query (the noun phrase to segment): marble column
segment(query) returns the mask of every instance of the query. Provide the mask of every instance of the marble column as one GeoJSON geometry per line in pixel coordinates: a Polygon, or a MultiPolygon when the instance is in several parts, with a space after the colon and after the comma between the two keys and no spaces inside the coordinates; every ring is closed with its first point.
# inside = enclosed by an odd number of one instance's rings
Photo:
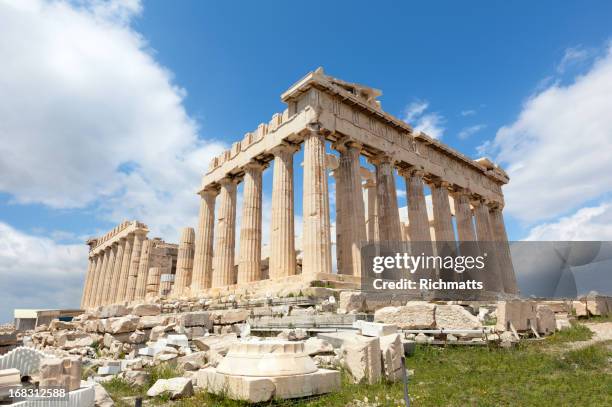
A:
{"type": "Polygon", "coordinates": [[[360,160],[361,145],[349,141],[335,144],[335,149],[340,153],[338,170],[339,178],[335,188],[340,191],[342,206],[341,212],[342,256],[342,269],[338,269],[339,273],[360,276],[361,272],[361,244],[366,241],[365,210],[361,185],[360,160]]]}
{"type": "Polygon", "coordinates": [[[484,199],[476,199],[471,202],[474,209],[474,213],[478,243],[481,250],[481,255],[486,256],[485,264],[485,268],[482,280],[486,291],[497,292],[503,292],[504,288],[498,259],[493,241],[494,241],[492,228],[487,203],[484,199]]]}
{"type": "Polygon", "coordinates": [[[134,233],[134,239],[132,247],[132,252],[130,258],[128,277],[126,285],[125,300],[129,302],[134,300],[135,296],[136,289],[138,277],[139,266],[140,262],[143,243],[145,240],[145,233],[139,232],[138,231],[134,233]]]}
{"type": "Polygon", "coordinates": [[[109,288],[106,299],[106,303],[110,304],[114,303],[116,298],[123,260],[126,241],[126,238],[121,238],[117,244],[117,250],[114,264],[112,273],[110,279],[109,284],[109,288]]]}
{"type": "Polygon", "coordinates": [[[363,187],[366,191],[367,199],[367,218],[366,222],[367,228],[366,230],[367,234],[367,241],[372,242],[379,241],[378,224],[377,194],[376,183],[373,179],[369,179],[364,183],[363,187]]]}
{"type": "Polygon", "coordinates": [[[88,263],[88,267],[84,284],[81,303],[81,308],[84,309],[87,307],[87,303],[89,295],[89,291],[91,290],[92,281],[95,268],[96,258],[95,256],[90,256],[88,263]]]}
{"type": "Polygon", "coordinates": [[[264,166],[258,162],[251,162],[244,167],[245,172],[241,223],[239,261],[237,280],[238,284],[261,280],[262,275],[261,270],[262,223],[262,173],[264,166]]]}
{"type": "Polygon", "coordinates": [[[335,242],[336,248],[336,268],[338,274],[348,274],[345,270],[350,261],[350,254],[349,239],[345,239],[346,233],[347,232],[342,229],[346,222],[343,223],[343,213],[347,213],[344,208],[346,199],[343,188],[340,187],[341,177],[340,173],[342,170],[338,167],[332,171],[335,184],[335,226],[336,238],[335,242]]]}
{"type": "Polygon", "coordinates": [[[193,228],[187,227],[182,230],[178,251],[176,270],[176,274],[174,282],[172,286],[172,295],[178,297],[186,293],[191,284],[194,259],[195,233],[193,228]]]}
{"type": "Polygon", "coordinates": [[[108,258],[108,248],[103,249],[97,254],[100,258],[96,268],[96,274],[92,294],[90,301],[90,308],[97,307],[100,303],[100,297],[103,290],[103,284],[104,272],[108,258]]]}
{"type": "Polygon", "coordinates": [[[161,268],[157,267],[151,267],[147,272],[147,276],[145,292],[144,298],[148,298],[157,297],[159,294],[159,290],[161,274],[161,268]]]}
{"type": "Polygon", "coordinates": [[[509,244],[507,234],[504,223],[501,204],[491,204],[489,212],[490,216],[489,217],[492,228],[493,239],[496,243],[499,264],[504,288],[504,292],[511,294],[518,294],[518,288],[512,262],[509,244]]]}
{"type": "Polygon", "coordinates": [[[153,245],[151,240],[148,239],[143,241],[141,250],[141,254],[138,266],[138,269],[136,283],[133,300],[140,300],[145,298],[146,292],[147,281],[148,277],[151,253],[153,249],[153,245]]]}
{"type": "Polygon", "coordinates": [[[125,301],[126,299],[127,281],[128,283],[129,271],[131,262],[131,258],[135,236],[131,232],[125,239],[123,255],[117,286],[114,302],[119,303],[125,301]]]}
{"type": "Polygon", "coordinates": [[[454,203],[456,224],[458,239],[461,242],[469,242],[477,240],[475,232],[471,206],[470,205],[470,200],[468,192],[462,189],[456,189],[452,194],[454,203]]]}
{"type": "Polygon", "coordinates": [[[410,242],[431,242],[431,238],[429,222],[425,197],[423,190],[423,172],[416,170],[408,170],[401,173],[404,177],[406,185],[407,200],[408,206],[408,217],[409,221],[408,228],[408,234],[410,242]]]}
{"type": "Polygon", "coordinates": [[[103,284],[101,297],[100,298],[100,305],[106,305],[108,297],[111,286],[111,280],[115,266],[115,261],[118,248],[118,245],[115,241],[110,248],[108,260],[106,264],[104,276],[102,283],[103,284]]]}
{"type": "Polygon", "coordinates": [[[270,240],[269,279],[275,279],[296,274],[295,230],[294,223],[293,157],[299,146],[283,143],[270,151],[274,154],[273,173],[272,202],[272,210],[270,240]]]}
{"type": "Polygon", "coordinates": [[[381,241],[397,242],[401,242],[401,229],[394,172],[390,157],[385,155],[374,157],[371,161],[376,168],[377,202],[378,216],[379,234],[381,241]]]}
{"type": "Polygon", "coordinates": [[[215,202],[218,194],[218,190],[209,188],[203,190],[200,194],[201,198],[200,205],[198,231],[195,242],[194,262],[190,292],[195,295],[202,290],[212,286],[212,272],[213,250],[214,233],[215,211],[215,202]]]}
{"type": "Polygon", "coordinates": [[[304,144],[303,205],[303,228],[302,245],[303,255],[302,274],[311,276],[321,273],[332,274],[329,200],[326,161],[325,138],[321,133],[315,130],[309,130],[305,136],[304,144]]]}
{"type": "Polygon", "coordinates": [[[452,216],[449,201],[448,187],[451,186],[446,181],[435,180],[430,183],[430,187],[432,196],[432,202],[434,218],[434,227],[437,242],[455,242],[455,236],[452,221],[452,216]]]}
{"type": "Polygon", "coordinates": [[[234,271],[235,261],[236,191],[237,179],[229,177],[220,180],[219,208],[216,227],[217,236],[215,242],[213,264],[213,282],[212,287],[221,287],[231,285],[236,283],[236,277],[234,271]]]}

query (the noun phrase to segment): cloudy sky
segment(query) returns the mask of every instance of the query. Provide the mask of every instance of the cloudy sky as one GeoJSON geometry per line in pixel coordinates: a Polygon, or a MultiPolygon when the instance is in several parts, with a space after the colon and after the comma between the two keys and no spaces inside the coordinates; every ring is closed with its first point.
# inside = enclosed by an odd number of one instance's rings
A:
{"type": "MultiPolygon", "coordinates": [[[[87,259],[86,237],[103,233],[124,219],[138,219],[149,225],[152,235],[175,241],[181,227],[196,224],[198,202],[195,192],[209,159],[284,108],[279,95],[307,72],[321,65],[333,76],[383,89],[383,108],[471,157],[489,156],[507,169],[512,181],[506,188],[506,219],[512,240],[612,240],[612,53],[611,4],[597,1],[587,8],[576,2],[567,2],[561,7],[545,2],[493,6],[484,1],[474,11],[453,2],[433,8],[418,4],[377,8],[366,2],[309,2],[312,14],[283,2],[215,4],[208,2],[72,1],[0,0],[0,323],[10,319],[14,307],[78,307],[87,259]]],[[[264,210],[269,208],[271,170],[263,178],[267,184],[264,210]]],[[[405,194],[400,194],[400,206],[405,205],[405,194]]],[[[297,177],[301,154],[296,155],[297,177]]]]}

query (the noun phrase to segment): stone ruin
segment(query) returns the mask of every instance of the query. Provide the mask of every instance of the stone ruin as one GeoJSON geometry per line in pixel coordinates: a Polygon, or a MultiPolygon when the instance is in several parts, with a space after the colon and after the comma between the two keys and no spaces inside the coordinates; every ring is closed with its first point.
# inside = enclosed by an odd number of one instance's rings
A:
{"type": "Polygon", "coordinates": [[[360,246],[363,242],[449,242],[462,241],[497,242],[502,249],[491,259],[483,282],[485,292],[518,294],[502,213],[504,202],[501,188],[509,179],[504,171],[487,159],[472,160],[382,110],[378,90],[327,76],[321,68],[305,76],[280,96],[288,108],[277,114],[212,161],[199,189],[200,209],[197,232],[190,228],[184,229],[178,246],[146,238],[147,226],[137,221],[124,222],[103,236],[90,239],[89,265],[82,298],[82,308],[91,309],[100,305],[136,301],[157,296],[178,298],[276,294],[290,287],[296,291],[317,284],[357,289],[362,281],[360,246]],[[267,256],[262,256],[262,172],[269,167],[273,171],[271,232],[267,256]],[[293,156],[303,146],[303,175],[303,235],[296,240],[295,228],[293,156]],[[332,269],[332,246],[328,178],[330,167],[336,182],[336,274],[332,269]],[[395,173],[405,178],[408,203],[408,223],[399,220],[395,173]],[[431,189],[433,214],[428,216],[424,193],[425,183],[431,189]],[[236,196],[238,183],[244,183],[244,201],[239,215],[236,196]],[[241,217],[240,240],[236,246],[236,215],[241,217]],[[373,173],[360,165],[361,156],[376,168],[373,173]],[[339,155],[331,157],[325,152],[328,142],[339,155]]]}

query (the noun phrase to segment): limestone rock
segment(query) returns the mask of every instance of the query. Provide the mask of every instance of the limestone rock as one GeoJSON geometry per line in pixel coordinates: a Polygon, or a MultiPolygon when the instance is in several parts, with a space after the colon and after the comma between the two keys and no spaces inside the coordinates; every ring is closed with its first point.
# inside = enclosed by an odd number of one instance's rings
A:
{"type": "Polygon", "coordinates": [[[185,371],[194,371],[203,368],[206,363],[206,352],[202,351],[198,352],[195,352],[188,355],[182,356],[177,359],[177,366],[181,369],[185,371]]]}
{"type": "Polygon", "coordinates": [[[116,304],[106,305],[102,307],[98,313],[98,317],[103,319],[104,318],[121,317],[129,314],[129,310],[124,305],[116,304]]]}
{"type": "Polygon", "coordinates": [[[160,379],[147,391],[147,395],[151,397],[155,397],[167,392],[173,400],[174,399],[185,397],[191,397],[194,393],[191,379],[179,377],[169,379],[160,379]]]}
{"type": "Polygon", "coordinates": [[[215,324],[224,325],[234,324],[244,322],[246,321],[250,314],[247,309],[227,309],[229,310],[215,311],[213,315],[213,320],[215,324]]]}
{"type": "Polygon", "coordinates": [[[156,316],[142,316],[139,321],[137,325],[137,329],[150,329],[157,326],[167,325],[172,322],[172,317],[161,315],[156,316]]]}
{"type": "Polygon", "coordinates": [[[556,329],[559,331],[571,328],[571,324],[567,313],[563,314],[564,313],[557,313],[559,314],[555,314],[556,325],[556,329]]]}
{"type": "Polygon", "coordinates": [[[537,329],[538,333],[545,334],[551,334],[555,332],[556,328],[556,320],[554,312],[546,305],[537,305],[536,311],[537,325],[537,329]]]}
{"type": "Polygon", "coordinates": [[[435,318],[436,328],[441,329],[478,329],[482,328],[482,324],[478,317],[472,314],[460,305],[452,304],[454,305],[437,305],[435,309],[435,318]]]}
{"type": "Polygon", "coordinates": [[[143,317],[146,316],[155,316],[160,315],[161,311],[161,307],[156,304],[138,304],[131,308],[131,314],[143,317]]]}
{"type": "Polygon", "coordinates": [[[401,329],[433,329],[435,326],[435,319],[434,314],[436,305],[421,301],[411,301],[404,306],[394,307],[385,307],[376,311],[374,317],[374,321],[395,325],[401,329]]]}
{"type": "Polygon", "coordinates": [[[55,319],[56,320],[52,320],[49,326],[49,331],[53,332],[57,331],[66,330],[72,330],[76,328],[75,324],[74,324],[70,322],[66,322],[55,319]]]}
{"type": "Polygon", "coordinates": [[[366,298],[365,294],[360,292],[342,291],[339,298],[339,310],[349,313],[354,312],[361,312],[366,311],[366,298]]]}
{"type": "Polygon", "coordinates": [[[146,371],[142,370],[128,370],[122,373],[123,378],[128,382],[133,385],[140,386],[146,384],[150,377],[150,373],[146,371]]]}
{"type": "Polygon", "coordinates": [[[320,354],[333,353],[333,346],[328,342],[318,338],[312,337],[307,339],[304,343],[306,353],[311,356],[320,354]]]}
{"type": "Polygon", "coordinates": [[[110,318],[109,317],[108,322],[105,327],[106,332],[113,334],[131,332],[136,330],[138,321],[138,317],[130,316],[124,316],[126,317],[110,318]]]}
{"type": "Polygon", "coordinates": [[[404,354],[404,348],[399,334],[395,333],[387,336],[382,336],[379,338],[383,364],[383,372],[386,379],[390,381],[397,381],[402,379],[402,370],[401,359],[404,354]]]}
{"type": "Polygon", "coordinates": [[[95,407],[114,407],[114,403],[112,399],[108,393],[101,384],[97,383],[94,385],[95,397],[95,407]]]}
{"type": "Polygon", "coordinates": [[[353,327],[360,330],[361,335],[367,336],[378,337],[382,336],[391,335],[397,332],[397,326],[390,324],[386,324],[374,322],[369,322],[361,320],[358,320],[353,323],[353,327]]]}
{"type": "Polygon", "coordinates": [[[211,331],[213,325],[211,320],[210,313],[206,311],[200,311],[198,312],[191,312],[183,314],[179,317],[178,324],[187,327],[192,327],[196,326],[203,327],[211,331]]]}
{"type": "Polygon", "coordinates": [[[342,347],[343,361],[352,378],[355,383],[359,383],[363,381],[372,384],[379,382],[381,378],[381,351],[379,338],[370,338],[361,336],[357,336],[355,339],[345,342],[342,347]]]}
{"type": "Polygon", "coordinates": [[[588,316],[587,307],[585,303],[581,301],[573,301],[572,303],[572,307],[576,316],[579,317],[584,317],[588,316]]]}

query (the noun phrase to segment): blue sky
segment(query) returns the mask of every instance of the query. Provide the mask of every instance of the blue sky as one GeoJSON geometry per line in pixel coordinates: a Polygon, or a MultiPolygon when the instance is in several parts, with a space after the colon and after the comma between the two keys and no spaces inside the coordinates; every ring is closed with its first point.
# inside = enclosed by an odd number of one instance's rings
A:
{"type": "Polygon", "coordinates": [[[310,70],[322,65],[328,74],[381,89],[383,108],[473,158],[486,154],[502,164],[513,178],[507,189],[506,220],[511,239],[612,239],[612,166],[607,163],[612,146],[612,103],[611,2],[603,2],[525,2],[449,2],[307,2],[179,2],[100,1],[58,2],[0,0],[0,90],[0,321],[9,318],[13,307],[77,306],[86,262],[85,237],[104,232],[122,220],[136,218],[150,225],[153,234],[175,242],[181,227],[195,224],[198,202],[194,193],[210,158],[285,107],[278,96],[310,70]]]}

